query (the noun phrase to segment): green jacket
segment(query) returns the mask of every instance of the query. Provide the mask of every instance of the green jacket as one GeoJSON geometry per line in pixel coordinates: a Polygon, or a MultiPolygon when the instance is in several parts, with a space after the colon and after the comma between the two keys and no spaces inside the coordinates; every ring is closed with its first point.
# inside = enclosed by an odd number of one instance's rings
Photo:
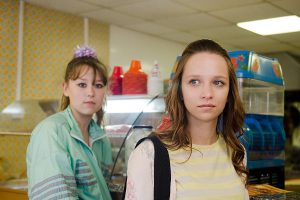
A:
{"type": "Polygon", "coordinates": [[[112,164],[112,157],[111,146],[108,139],[101,128],[92,119],[89,128],[89,132],[92,142],[91,149],[84,141],[80,130],[69,107],[68,108],[45,119],[33,130],[27,150],[26,160],[27,164],[28,188],[29,199],[82,199],[112,200],[100,167],[112,164]]]}

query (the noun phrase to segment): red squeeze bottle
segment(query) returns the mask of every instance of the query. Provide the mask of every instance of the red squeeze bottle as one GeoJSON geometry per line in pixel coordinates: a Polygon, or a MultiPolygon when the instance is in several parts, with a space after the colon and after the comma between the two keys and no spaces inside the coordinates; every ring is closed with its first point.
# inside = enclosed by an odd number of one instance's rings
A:
{"type": "Polygon", "coordinates": [[[143,72],[141,66],[141,62],[138,60],[132,60],[131,63],[129,70],[124,74],[123,83],[122,94],[147,94],[147,74],[143,72]]]}

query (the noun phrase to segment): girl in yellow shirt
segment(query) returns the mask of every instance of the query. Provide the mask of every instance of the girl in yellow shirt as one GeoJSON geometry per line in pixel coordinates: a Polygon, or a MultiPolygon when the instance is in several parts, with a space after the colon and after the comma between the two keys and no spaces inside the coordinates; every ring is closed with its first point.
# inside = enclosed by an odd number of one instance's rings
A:
{"type": "MultiPolygon", "coordinates": [[[[249,199],[246,184],[248,173],[246,167],[246,155],[245,150],[238,139],[238,135],[243,133],[244,110],[239,95],[236,75],[228,54],[219,44],[211,40],[204,39],[190,43],[183,52],[172,81],[171,87],[166,95],[166,111],[170,120],[168,125],[154,133],[168,150],[170,161],[171,171],[170,192],[169,199],[231,199],[249,199]]],[[[131,155],[128,162],[126,199],[137,199],[150,200],[163,198],[154,198],[154,148],[150,140],[146,140],[137,147],[131,155]]]]}

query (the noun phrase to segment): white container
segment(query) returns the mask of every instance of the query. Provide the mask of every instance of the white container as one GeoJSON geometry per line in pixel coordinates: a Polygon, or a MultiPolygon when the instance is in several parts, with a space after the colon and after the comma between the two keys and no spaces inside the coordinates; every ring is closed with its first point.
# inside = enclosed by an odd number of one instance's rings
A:
{"type": "Polygon", "coordinates": [[[157,61],[155,61],[154,64],[153,68],[152,68],[150,76],[149,76],[147,85],[148,95],[153,95],[163,94],[163,79],[162,81],[161,76],[159,66],[157,61]]]}

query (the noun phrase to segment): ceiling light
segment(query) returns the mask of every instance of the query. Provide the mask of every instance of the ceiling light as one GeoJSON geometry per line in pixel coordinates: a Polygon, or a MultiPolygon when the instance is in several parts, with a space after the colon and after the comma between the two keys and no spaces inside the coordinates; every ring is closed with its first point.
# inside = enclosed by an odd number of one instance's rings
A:
{"type": "Polygon", "coordinates": [[[291,15],[293,16],[288,16],[258,20],[245,22],[237,23],[237,26],[261,35],[269,35],[285,33],[294,32],[300,31],[300,18],[295,15],[291,15]]]}

